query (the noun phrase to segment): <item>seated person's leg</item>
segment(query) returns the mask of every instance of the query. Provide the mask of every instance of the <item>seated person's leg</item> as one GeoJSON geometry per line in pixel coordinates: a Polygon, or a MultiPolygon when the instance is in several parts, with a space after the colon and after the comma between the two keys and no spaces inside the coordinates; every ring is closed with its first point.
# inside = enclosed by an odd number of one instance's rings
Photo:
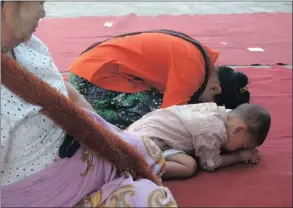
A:
{"type": "Polygon", "coordinates": [[[164,154],[166,162],[166,168],[164,173],[162,177],[163,179],[176,178],[184,178],[193,176],[196,173],[197,167],[198,169],[196,160],[182,151],[174,150],[168,150],[164,152],[164,154]]]}
{"type": "Polygon", "coordinates": [[[163,186],[158,186],[152,182],[146,179],[141,179],[134,181],[132,177],[123,174],[118,178],[116,178],[107,183],[101,188],[96,192],[89,195],[82,200],[76,207],[177,207],[177,204],[172,194],[168,188],[163,186]]]}

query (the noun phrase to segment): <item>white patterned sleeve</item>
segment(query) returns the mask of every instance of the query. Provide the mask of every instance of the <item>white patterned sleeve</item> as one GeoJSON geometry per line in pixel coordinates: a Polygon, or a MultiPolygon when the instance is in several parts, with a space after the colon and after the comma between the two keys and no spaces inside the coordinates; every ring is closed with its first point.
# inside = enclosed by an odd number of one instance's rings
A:
{"type": "Polygon", "coordinates": [[[10,129],[9,125],[10,125],[9,121],[4,117],[6,116],[1,116],[1,151],[0,168],[1,172],[6,158],[10,143],[9,138],[9,133],[10,129]]]}
{"type": "Polygon", "coordinates": [[[50,53],[48,48],[44,42],[43,42],[37,37],[33,35],[31,39],[26,43],[27,46],[33,50],[39,53],[43,58],[42,63],[44,60],[44,64],[46,64],[47,68],[46,67],[47,72],[46,79],[47,81],[51,80],[50,83],[51,86],[56,88],[59,92],[63,93],[66,96],[68,96],[68,93],[64,82],[65,82],[54,61],[50,53]]]}
{"type": "MultiPolygon", "coordinates": [[[[196,154],[195,154],[200,160],[200,164],[202,168],[209,171],[213,171],[221,165],[220,146],[221,146],[219,140],[215,139],[213,140],[215,141],[208,144],[205,144],[204,141],[196,151],[195,149],[196,154]]],[[[204,139],[203,137],[202,141],[204,139]]]]}
{"type": "Polygon", "coordinates": [[[33,35],[29,42],[28,46],[32,48],[34,50],[45,56],[49,59],[51,66],[52,71],[54,71],[56,73],[60,74],[60,73],[57,67],[54,62],[50,52],[48,48],[44,42],[43,42],[37,37],[33,35]]]}
{"type": "Polygon", "coordinates": [[[221,145],[227,141],[226,129],[223,122],[219,119],[215,117],[208,117],[201,120],[197,123],[198,130],[198,134],[193,138],[193,143],[195,151],[195,156],[199,157],[200,161],[200,164],[202,168],[209,171],[213,171],[221,165],[221,160],[220,151],[221,145]]]}

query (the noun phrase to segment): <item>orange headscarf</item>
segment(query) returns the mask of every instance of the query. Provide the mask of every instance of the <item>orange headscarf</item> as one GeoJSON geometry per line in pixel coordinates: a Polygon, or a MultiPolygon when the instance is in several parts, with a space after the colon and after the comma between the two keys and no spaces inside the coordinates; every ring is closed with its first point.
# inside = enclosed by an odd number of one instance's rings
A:
{"type": "MultiPolygon", "coordinates": [[[[104,89],[128,93],[134,93],[152,89],[152,88],[164,94],[163,99],[162,108],[174,105],[187,104],[191,97],[200,87],[204,81],[205,71],[205,63],[201,52],[191,43],[180,38],[160,33],[142,33],[124,37],[114,38],[102,43],[80,56],[70,67],[70,72],[75,74],[104,89]]],[[[212,66],[216,61],[220,54],[207,47],[205,47],[210,59],[212,66]]]]}

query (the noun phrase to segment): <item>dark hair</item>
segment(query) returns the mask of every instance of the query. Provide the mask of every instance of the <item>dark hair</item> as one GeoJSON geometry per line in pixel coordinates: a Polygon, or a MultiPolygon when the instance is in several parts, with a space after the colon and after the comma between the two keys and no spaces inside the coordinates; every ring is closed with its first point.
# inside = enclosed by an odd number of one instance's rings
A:
{"type": "Polygon", "coordinates": [[[254,104],[243,104],[239,106],[232,112],[234,112],[239,115],[247,126],[247,129],[255,143],[258,146],[262,145],[268,134],[271,124],[271,117],[268,111],[266,110],[262,107],[258,105],[254,104]]]}
{"type": "Polygon", "coordinates": [[[220,66],[218,69],[218,75],[222,92],[221,94],[215,96],[215,101],[219,106],[223,106],[223,105],[228,109],[234,109],[238,106],[245,103],[249,103],[250,99],[250,93],[246,88],[246,87],[248,83],[248,78],[246,75],[231,68],[226,66],[220,66]]]}

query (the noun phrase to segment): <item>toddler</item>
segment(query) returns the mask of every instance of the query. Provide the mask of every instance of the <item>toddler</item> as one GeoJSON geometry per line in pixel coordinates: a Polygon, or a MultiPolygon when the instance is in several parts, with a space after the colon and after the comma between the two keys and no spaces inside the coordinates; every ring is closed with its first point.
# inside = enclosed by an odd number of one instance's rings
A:
{"type": "Polygon", "coordinates": [[[243,104],[232,110],[228,110],[221,106],[218,106],[214,103],[203,103],[180,106],[173,106],[168,108],[156,110],[146,115],[128,127],[127,131],[140,136],[148,136],[159,146],[164,153],[166,161],[166,170],[162,178],[190,177],[195,173],[199,165],[204,169],[209,171],[213,171],[217,168],[243,162],[257,163],[260,159],[260,155],[256,147],[262,145],[269,131],[271,123],[271,118],[269,113],[263,108],[254,104],[243,104]],[[228,154],[221,154],[221,150],[230,153],[228,154]],[[200,160],[198,165],[194,156],[200,160]]]}

